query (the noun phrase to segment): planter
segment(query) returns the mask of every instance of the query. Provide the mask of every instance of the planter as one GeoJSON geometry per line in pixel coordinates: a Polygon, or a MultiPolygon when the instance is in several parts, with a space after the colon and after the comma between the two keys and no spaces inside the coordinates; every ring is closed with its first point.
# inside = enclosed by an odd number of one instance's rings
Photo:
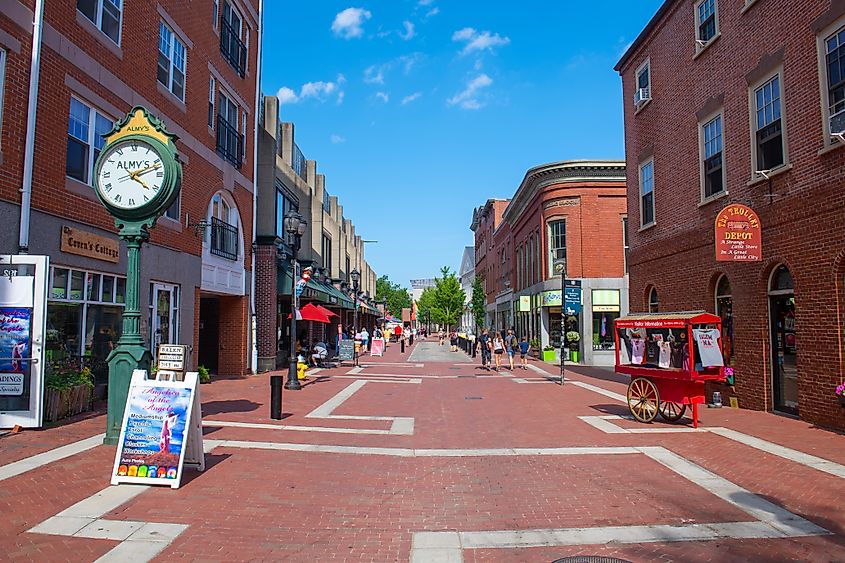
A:
{"type": "Polygon", "coordinates": [[[542,358],[544,362],[554,362],[556,358],[556,351],[554,350],[543,350],[542,353],[542,358]]]}
{"type": "Polygon", "coordinates": [[[579,351],[577,350],[571,350],[570,353],[570,361],[574,363],[578,363],[579,361],[579,351]]]}
{"type": "Polygon", "coordinates": [[[838,396],[839,403],[841,407],[845,408],[845,395],[838,395],[837,398],[838,396]]]}
{"type": "Polygon", "coordinates": [[[92,388],[88,385],[84,384],[61,390],[53,389],[45,389],[45,406],[44,419],[48,422],[53,422],[84,412],[91,410],[92,394],[92,388]]]}

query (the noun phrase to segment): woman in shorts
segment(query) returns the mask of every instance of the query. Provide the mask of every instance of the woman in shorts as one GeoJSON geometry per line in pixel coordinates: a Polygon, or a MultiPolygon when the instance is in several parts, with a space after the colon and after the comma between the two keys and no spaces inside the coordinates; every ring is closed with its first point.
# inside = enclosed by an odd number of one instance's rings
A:
{"type": "Polygon", "coordinates": [[[495,361],[495,366],[494,370],[498,372],[501,365],[501,361],[505,348],[504,342],[502,338],[501,332],[497,332],[493,340],[493,349],[495,361]]]}

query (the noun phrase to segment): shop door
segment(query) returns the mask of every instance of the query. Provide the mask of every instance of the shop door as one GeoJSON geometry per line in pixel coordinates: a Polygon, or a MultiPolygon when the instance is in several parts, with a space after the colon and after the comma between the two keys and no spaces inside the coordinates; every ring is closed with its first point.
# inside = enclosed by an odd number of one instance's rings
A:
{"type": "Polygon", "coordinates": [[[213,373],[217,373],[218,365],[218,353],[220,345],[219,338],[219,300],[216,298],[207,298],[203,297],[200,302],[199,339],[198,364],[207,368],[213,373]]]}
{"type": "Polygon", "coordinates": [[[178,338],[176,330],[177,325],[175,316],[176,308],[176,289],[173,285],[157,284],[153,284],[152,301],[153,306],[152,333],[152,350],[154,358],[157,360],[157,350],[159,345],[164,344],[173,344],[177,343],[178,338]]]}
{"type": "Polygon", "coordinates": [[[774,401],[774,410],[798,416],[797,338],[795,328],[795,303],[793,294],[770,295],[771,325],[772,362],[774,401]]]}

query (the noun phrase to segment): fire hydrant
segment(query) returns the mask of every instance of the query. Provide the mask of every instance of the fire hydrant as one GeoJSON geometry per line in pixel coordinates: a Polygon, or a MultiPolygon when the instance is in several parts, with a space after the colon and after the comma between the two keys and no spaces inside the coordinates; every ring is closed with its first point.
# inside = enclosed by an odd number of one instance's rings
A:
{"type": "Polygon", "coordinates": [[[300,381],[306,379],[306,372],[308,368],[307,362],[299,361],[297,363],[297,377],[300,381]]]}

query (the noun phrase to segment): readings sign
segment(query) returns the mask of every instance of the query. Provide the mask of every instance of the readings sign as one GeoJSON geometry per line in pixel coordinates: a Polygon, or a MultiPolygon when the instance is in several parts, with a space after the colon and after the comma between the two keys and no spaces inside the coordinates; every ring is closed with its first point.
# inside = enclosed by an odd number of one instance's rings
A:
{"type": "Polygon", "coordinates": [[[185,372],[185,364],[187,349],[186,345],[159,345],[158,350],[158,368],[161,370],[167,370],[181,372],[185,372]]]}

